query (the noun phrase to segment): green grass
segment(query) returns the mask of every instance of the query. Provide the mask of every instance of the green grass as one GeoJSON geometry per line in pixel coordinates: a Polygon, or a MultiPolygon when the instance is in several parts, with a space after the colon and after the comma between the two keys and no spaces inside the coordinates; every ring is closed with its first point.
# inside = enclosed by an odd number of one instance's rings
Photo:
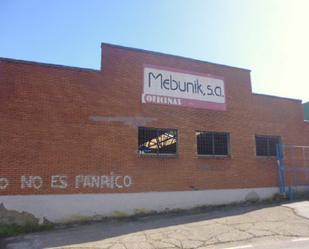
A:
{"type": "Polygon", "coordinates": [[[28,224],[22,226],[13,224],[11,225],[0,225],[0,238],[3,237],[15,236],[18,235],[28,233],[43,231],[52,229],[53,227],[54,226],[50,224],[46,225],[47,224],[42,225],[28,224]]]}

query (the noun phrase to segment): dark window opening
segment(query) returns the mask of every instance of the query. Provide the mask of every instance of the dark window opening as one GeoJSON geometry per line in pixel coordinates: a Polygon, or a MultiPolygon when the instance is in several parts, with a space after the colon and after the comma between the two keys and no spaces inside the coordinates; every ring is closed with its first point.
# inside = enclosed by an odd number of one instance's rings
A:
{"type": "Polygon", "coordinates": [[[218,132],[204,132],[198,131],[196,132],[197,142],[197,151],[198,155],[214,155],[225,156],[229,155],[229,135],[228,133],[218,132]]]}
{"type": "Polygon", "coordinates": [[[177,130],[175,129],[163,129],[155,128],[139,127],[138,130],[138,149],[140,154],[176,154],[177,150],[177,130]]]}
{"type": "Polygon", "coordinates": [[[257,135],[255,136],[256,146],[256,155],[259,156],[276,156],[276,148],[277,144],[280,144],[281,138],[277,136],[269,136],[257,135]]]}

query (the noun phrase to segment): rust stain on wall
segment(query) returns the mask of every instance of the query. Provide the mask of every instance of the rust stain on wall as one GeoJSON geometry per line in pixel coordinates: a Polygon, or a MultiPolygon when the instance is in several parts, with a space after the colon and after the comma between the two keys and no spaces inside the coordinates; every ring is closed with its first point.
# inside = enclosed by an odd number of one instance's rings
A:
{"type": "Polygon", "coordinates": [[[90,120],[92,121],[99,122],[113,122],[122,123],[125,125],[131,126],[131,127],[135,128],[141,126],[145,126],[147,123],[158,120],[156,118],[146,117],[126,117],[120,116],[116,117],[112,116],[90,116],[90,120]]]}

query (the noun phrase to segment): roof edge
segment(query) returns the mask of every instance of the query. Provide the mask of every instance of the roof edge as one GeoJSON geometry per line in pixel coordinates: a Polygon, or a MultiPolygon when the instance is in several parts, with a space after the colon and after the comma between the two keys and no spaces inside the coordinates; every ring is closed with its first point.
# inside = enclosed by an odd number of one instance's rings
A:
{"type": "Polygon", "coordinates": [[[78,71],[95,72],[100,72],[100,70],[88,68],[77,67],[73,66],[69,66],[58,64],[47,63],[41,62],[24,60],[9,58],[4,57],[0,57],[0,62],[3,61],[11,63],[18,63],[32,65],[36,65],[40,66],[49,67],[60,69],[66,69],[78,71]]]}
{"type": "Polygon", "coordinates": [[[162,52],[153,51],[144,49],[130,47],[114,44],[109,43],[101,42],[101,49],[104,45],[107,46],[123,49],[129,50],[145,53],[158,55],[161,56],[165,56],[176,57],[174,58],[189,60],[195,62],[209,64],[235,69],[244,71],[249,72],[252,70],[243,68],[231,66],[223,64],[215,63],[201,60],[188,57],[170,54],[162,52]]]}
{"type": "Polygon", "coordinates": [[[302,101],[301,99],[297,99],[285,97],[278,96],[265,94],[257,93],[251,93],[254,95],[269,97],[274,98],[284,99],[287,100],[299,102],[303,102],[302,101]]]}

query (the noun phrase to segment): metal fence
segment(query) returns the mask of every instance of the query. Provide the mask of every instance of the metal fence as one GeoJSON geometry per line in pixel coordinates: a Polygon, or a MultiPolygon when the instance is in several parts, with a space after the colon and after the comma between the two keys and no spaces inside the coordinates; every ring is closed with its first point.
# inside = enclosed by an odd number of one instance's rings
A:
{"type": "Polygon", "coordinates": [[[293,145],[277,144],[277,155],[278,169],[279,181],[280,193],[288,195],[289,199],[293,199],[300,195],[309,194],[309,146],[301,146],[293,145]]]}

